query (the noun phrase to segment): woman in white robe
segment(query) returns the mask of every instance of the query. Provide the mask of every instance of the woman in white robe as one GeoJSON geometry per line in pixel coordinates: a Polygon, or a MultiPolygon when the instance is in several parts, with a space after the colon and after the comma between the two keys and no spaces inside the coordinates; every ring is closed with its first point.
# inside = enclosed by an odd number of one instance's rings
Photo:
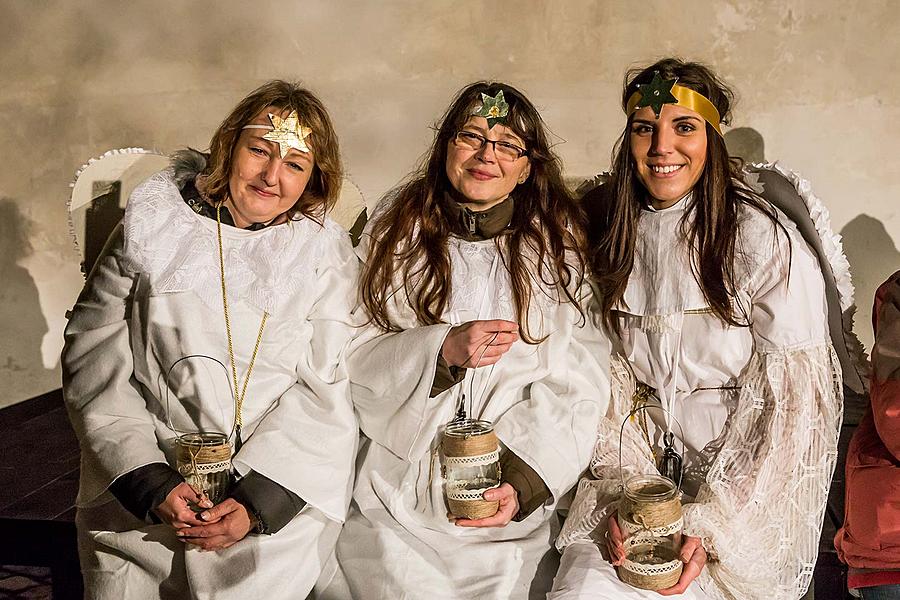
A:
{"type": "Polygon", "coordinates": [[[350,321],[358,263],[346,233],[324,214],[337,198],[342,174],[336,136],[324,107],[312,93],[293,84],[275,80],[255,90],[236,107],[213,136],[209,158],[191,150],[178,154],[172,168],[153,176],[132,193],[124,217],[92,271],[69,320],[62,360],[66,403],[83,452],[76,519],[86,599],[304,597],[316,581],[345,517],[358,434],[341,357],[354,331],[350,321]],[[174,440],[178,432],[232,431],[234,482],[225,499],[215,506],[176,471],[174,440]],[[235,394],[244,401],[237,411],[235,394]]]}
{"type": "Polygon", "coordinates": [[[422,171],[382,202],[357,249],[366,264],[361,277],[363,308],[373,323],[354,343],[348,360],[354,404],[363,434],[351,509],[336,546],[336,558],[317,587],[320,598],[424,599],[495,598],[512,599],[543,598],[555,571],[553,543],[559,528],[556,507],[586,468],[599,416],[606,406],[608,341],[583,315],[582,215],[562,183],[558,159],[552,154],[539,113],[521,93],[506,84],[480,82],[463,89],[444,116],[422,171]],[[484,492],[484,499],[500,501],[497,514],[469,521],[448,514],[438,454],[441,430],[462,408],[469,417],[491,421],[502,446],[500,487],[484,492]]]}
{"type": "Polygon", "coordinates": [[[656,473],[665,430],[674,432],[682,459],[684,526],[681,579],[661,594],[696,599],[788,600],[802,597],[811,582],[830,481],[835,463],[842,407],[841,370],[829,338],[825,286],[817,258],[790,220],[752,190],[727,154],[719,124],[729,117],[731,92],[703,65],[668,58],[630,75],[622,97],[628,120],[609,181],[587,192],[584,202],[591,219],[592,246],[597,248],[594,276],[601,299],[600,313],[613,336],[613,392],[609,410],[602,420],[588,478],[583,479],[557,545],[564,552],[550,599],[603,598],[657,598],[659,593],[632,588],[617,579],[615,569],[625,558],[615,514],[621,492],[619,429],[630,411],[643,403],[668,409],[675,418],[667,419],[663,410],[650,410],[644,432],[638,419],[629,419],[623,432],[621,465],[625,476],[656,473]]]}

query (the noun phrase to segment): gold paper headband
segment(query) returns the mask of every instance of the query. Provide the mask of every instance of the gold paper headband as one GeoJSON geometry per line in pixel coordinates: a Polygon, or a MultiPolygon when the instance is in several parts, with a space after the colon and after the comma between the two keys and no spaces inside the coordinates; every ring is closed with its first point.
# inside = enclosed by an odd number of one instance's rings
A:
{"type": "Polygon", "coordinates": [[[270,131],[262,138],[278,144],[281,158],[284,159],[292,147],[300,152],[309,153],[310,149],[306,142],[306,138],[311,134],[312,130],[301,123],[296,110],[292,110],[288,117],[283,119],[278,115],[269,113],[268,117],[272,125],[258,125],[254,124],[246,125],[241,129],[265,129],[270,131]]]}
{"type": "Polygon", "coordinates": [[[650,84],[639,84],[638,88],[629,99],[626,108],[626,115],[630,117],[637,109],[644,107],[652,107],[658,119],[663,104],[675,104],[697,113],[714,128],[717,133],[724,138],[720,125],[721,118],[718,111],[709,99],[692,89],[677,84],[677,79],[664,81],[656,71],[650,84]]]}

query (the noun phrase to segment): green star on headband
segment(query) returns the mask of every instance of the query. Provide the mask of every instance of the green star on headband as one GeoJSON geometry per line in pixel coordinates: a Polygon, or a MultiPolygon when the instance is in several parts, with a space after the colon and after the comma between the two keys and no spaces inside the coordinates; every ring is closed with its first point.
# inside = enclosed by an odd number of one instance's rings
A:
{"type": "Polygon", "coordinates": [[[471,114],[474,116],[481,116],[487,118],[488,128],[491,129],[498,122],[502,124],[509,113],[509,105],[505,100],[503,91],[501,89],[493,98],[484,93],[481,94],[482,101],[482,105],[471,114]]]}
{"type": "Polygon", "coordinates": [[[666,104],[675,104],[697,113],[721,136],[724,137],[721,127],[721,117],[715,105],[707,98],[700,93],[690,88],[677,84],[677,79],[664,81],[660,78],[658,72],[655,72],[653,81],[649,84],[638,84],[638,89],[630,97],[625,108],[626,115],[630,117],[638,108],[651,107],[659,120],[662,106],[666,104]],[[674,100],[668,98],[670,95],[674,100]]]}
{"type": "Polygon", "coordinates": [[[305,153],[309,153],[310,149],[305,140],[311,134],[312,130],[299,122],[298,113],[294,110],[284,119],[277,115],[269,113],[268,116],[273,126],[273,130],[263,135],[263,139],[277,143],[279,147],[281,158],[284,159],[290,150],[292,148],[305,153]]]}
{"type": "Polygon", "coordinates": [[[636,103],[636,108],[651,107],[657,119],[659,118],[663,105],[668,104],[678,104],[678,99],[672,94],[672,89],[677,82],[677,78],[670,80],[664,80],[660,75],[659,71],[655,71],[653,78],[649,84],[638,84],[637,87],[641,95],[640,100],[636,103]]]}

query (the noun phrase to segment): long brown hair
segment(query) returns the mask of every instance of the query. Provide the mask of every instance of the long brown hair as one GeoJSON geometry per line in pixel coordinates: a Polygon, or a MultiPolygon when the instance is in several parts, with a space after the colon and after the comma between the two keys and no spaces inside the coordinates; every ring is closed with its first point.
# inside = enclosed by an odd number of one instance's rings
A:
{"type": "Polygon", "coordinates": [[[556,290],[558,300],[571,302],[577,307],[575,287],[582,281],[585,269],[584,216],[563,182],[559,158],[551,149],[544,123],[536,109],[521,92],[507,84],[481,81],[470,85],[459,92],[437,127],[433,144],[422,165],[407,181],[381,200],[387,207],[374,221],[370,230],[372,245],[361,278],[361,299],[372,321],[386,331],[401,330],[389,315],[388,302],[398,290],[396,281],[402,281],[402,290],[420,325],[440,324],[451,294],[451,267],[447,244],[451,232],[448,193],[453,189],[446,173],[447,147],[480,102],[482,93],[493,97],[501,90],[509,106],[508,126],[525,142],[531,167],[529,177],[513,191],[514,210],[508,231],[494,239],[510,277],[517,321],[522,339],[529,343],[541,342],[528,326],[528,308],[537,282],[539,291],[556,290]]]}
{"type": "Polygon", "coordinates": [[[225,200],[229,194],[229,184],[234,152],[243,127],[252,121],[264,108],[271,107],[287,111],[296,110],[301,122],[313,130],[307,140],[313,152],[314,162],[313,172],[303,193],[290,212],[318,220],[334,205],[339,196],[343,173],[337,137],[326,109],[319,99],[311,92],[298,84],[281,80],[272,80],[254,90],[240,102],[224,120],[214,134],[210,143],[210,154],[204,174],[208,176],[205,191],[209,198],[215,202],[225,200]]]}
{"type": "MultiPolygon", "coordinates": [[[[744,181],[740,159],[730,157],[722,137],[706,123],[707,147],[705,168],[695,187],[680,226],[692,251],[692,270],[711,309],[723,321],[734,326],[748,326],[748,318],[744,307],[735,301],[735,249],[738,238],[738,223],[742,205],[752,207],[770,218],[778,230],[784,231],[769,203],[752,193],[744,181]]],[[[620,330],[612,309],[623,297],[633,265],[638,220],[641,209],[647,202],[647,192],[639,179],[631,153],[630,136],[631,116],[614,150],[612,176],[586,208],[590,218],[589,234],[593,278],[596,284],[604,323],[612,331],[620,330]]],[[[695,90],[710,100],[720,113],[722,123],[729,123],[734,95],[730,88],[705,65],[667,57],[645,68],[631,70],[626,74],[622,98],[623,110],[639,84],[650,83],[656,71],[665,80],[678,79],[679,85],[695,90]]]]}

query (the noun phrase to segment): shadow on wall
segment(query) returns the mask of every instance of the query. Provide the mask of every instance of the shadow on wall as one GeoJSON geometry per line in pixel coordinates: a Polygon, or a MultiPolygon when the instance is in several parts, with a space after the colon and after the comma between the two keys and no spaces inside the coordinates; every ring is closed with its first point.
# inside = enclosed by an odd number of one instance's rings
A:
{"type": "Polygon", "coordinates": [[[94,181],[93,186],[92,202],[87,209],[85,218],[84,257],[82,265],[82,270],[85,275],[89,274],[113,230],[121,220],[124,214],[124,209],[120,208],[121,198],[121,181],[94,181]]]}
{"type": "Polygon", "coordinates": [[[740,157],[746,163],[752,164],[765,162],[764,153],[764,140],[761,134],[753,128],[747,127],[740,127],[729,130],[725,135],[726,146],[730,155],[736,157],[740,157]]]}
{"type": "Polygon", "coordinates": [[[32,224],[21,212],[16,202],[8,198],[0,198],[0,290],[0,407],[9,403],[11,395],[21,387],[23,378],[33,376],[43,368],[41,349],[42,340],[48,329],[48,324],[41,310],[37,286],[28,271],[17,263],[33,252],[30,244],[32,224]]]}
{"type": "Polygon", "coordinates": [[[871,350],[873,338],[871,323],[871,311],[876,289],[888,276],[900,269],[900,254],[882,222],[866,214],[860,214],[845,225],[841,232],[845,253],[851,266],[853,281],[856,290],[855,301],[858,307],[854,327],[862,342],[871,350]]]}

